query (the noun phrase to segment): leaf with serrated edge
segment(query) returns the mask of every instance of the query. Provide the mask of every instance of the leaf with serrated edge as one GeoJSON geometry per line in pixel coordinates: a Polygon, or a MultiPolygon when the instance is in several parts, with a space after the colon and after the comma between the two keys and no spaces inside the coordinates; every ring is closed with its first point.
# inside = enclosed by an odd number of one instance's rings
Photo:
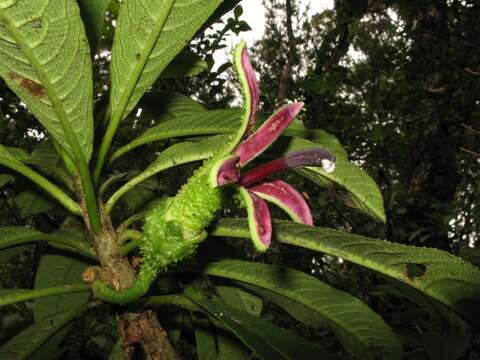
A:
{"type": "MultiPolygon", "coordinates": [[[[461,258],[437,249],[409,246],[366,237],[326,228],[316,228],[287,221],[276,220],[274,224],[274,239],[283,243],[294,245],[336,256],[368,268],[401,281],[406,284],[419,290],[452,308],[467,322],[480,326],[479,318],[471,314],[480,306],[480,270],[461,258]]],[[[246,219],[227,219],[219,221],[213,233],[222,236],[250,238],[246,219]]]]}
{"type": "Polygon", "coordinates": [[[317,279],[298,271],[283,267],[235,260],[228,260],[208,264],[201,270],[207,274],[227,278],[263,288],[301,304],[321,315],[328,320],[332,328],[337,334],[342,342],[352,353],[356,358],[369,359],[401,359],[401,348],[399,342],[388,325],[373,311],[358,299],[347,293],[335,289],[317,279]]]}
{"type": "Polygon", "coordinates": [[[0,75],[8,85],[27,105],[29,109],[56,140],[72,154],[72,139],[76,141],[86,161],[91,157],[93,141],[92,76],[90,55],[84,29],[76,2],[72,0],[18,0],[16,1],[1,1],[0,6],[0,75]],[[68,136],[69,130],[72,136],[68,136]]]}

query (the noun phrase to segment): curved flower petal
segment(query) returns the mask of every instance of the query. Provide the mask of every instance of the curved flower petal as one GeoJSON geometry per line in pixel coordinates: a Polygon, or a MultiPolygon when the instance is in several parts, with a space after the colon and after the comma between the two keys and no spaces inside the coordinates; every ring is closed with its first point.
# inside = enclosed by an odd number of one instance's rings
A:
{"type": "Polygon", "coordinates": [[[267,119],[265,123],[254,133],[245,140],[236,148],[235,152],[240,158],[240,165],[243,166],[252,160],[268,148],[283,132],[295,118],[303,107],[303,103],[292,103],[283,106],[267,119]]]}
{"type": "Polygon", "coordinates": [[[332,172],[335,168],[335,155],[327,150],[315,148],[289,152],[281,157],[260,165],[246,172],[240,179],[239,183],[242,185],[247,187],[262,180],[272,174],[283,170],[287,168],[294,168],[306,166],[322,166],[325,171],[332,172]]]}
{"type": "Polygon", "coordinates": [[[251,238],[256,249],[261,252],[265,252],[271,243],[272,227],[271,216],[266,202],[265,201],[243,187],[239,187],[239,191],[246,205],[248,217],[248,221],[251,238]]]}
{"type": "Polygon", "coordinates": [[[308,205],[301,194],[291,186],[285,182],[280,180],[273,180],[275,181],[261,183],[249,188],[249,191],[268,201],[273,203],[283,209],[294,221],[308,225],[313,225],[312,215],[308,205]]]}
{"type": "Polygon", "coordinates": [[[217,160],[212,167],[209,178],[210,184],[213,187],[222,186],[228,184],[237,182],[239,180],[240,176],[239,156],[235,155],[230,155],[217,160]]]}
{"type": "Polygon", "coordinates": [[[237,145],[244,138],[245,134],[250,132],[254,128],[256,115],[259,105],[260,91],[258,83],[247,51],[245,42],[242,40],[237,46],[235,51],[234,64],[240,83],[244,100],[244,113],[241,120],[240,128],[228,151],[232,151],[237,145]]]}

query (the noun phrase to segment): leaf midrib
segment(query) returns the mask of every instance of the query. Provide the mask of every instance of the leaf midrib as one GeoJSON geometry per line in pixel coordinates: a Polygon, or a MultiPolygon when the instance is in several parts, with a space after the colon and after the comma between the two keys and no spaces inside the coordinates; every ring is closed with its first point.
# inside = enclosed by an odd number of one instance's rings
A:
{"type": "MultiPolygon", "coordinates": [[[[127,85],[122,94],[118,103],[116,111],[113,113],[111,121],[115,123],[122,120],[126,109],[137,85],[141,78],[144,69],[153,51],[168,18],[172,10],[175,0],[166,0],[164,7],[165,11],[161,12],[153,31],[154,35],[149,38],[138,61],[137,61],[133,72],[127,83],[127,85]]],[[[127,6],[124,3],[123,6],[127,6]]]]}

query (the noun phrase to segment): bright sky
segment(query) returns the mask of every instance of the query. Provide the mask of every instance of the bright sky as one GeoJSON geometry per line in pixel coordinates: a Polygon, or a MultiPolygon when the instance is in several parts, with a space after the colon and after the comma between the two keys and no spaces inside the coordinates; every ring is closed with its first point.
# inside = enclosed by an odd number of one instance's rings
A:
{"type": "MultiPolygon", "coordinates": [[[[244,11],[242,17],[250,26],[252,30],[241,34],[241,37],[244,38],[248,46],[250,46],[256,41],[262,38],[265,30],[265,11],[261,0],[244,0],[240,3],[242,6],[244,11]]],[[[310,13],[314,14],[333,7],[333,0],[299,0],[303,9],[306,5],[310,3],[310,13]]],[[[224,62],[229,55],[233,46],[239,41],[238,37],[233,36],[228,40],[229,48],[217,52],[214,57],[216,61],[217,66],[224,62]]]]}
{"type": "MultiPolygon", "coordinates": [[[[253,30],[242,34],[248,45],[252,45],[254,41],[259,40],[263,36],[265,24],[265,10],[262,4],[261,0],[243,0],[240,4],[243,8],[244,11],[243,18],[250,26],[253,30]]],[[[308,4],[310,3],[310,12],[313,14],[333,7],[333,0],[300,0],[300,2],[302,9],[308,4]]]]}

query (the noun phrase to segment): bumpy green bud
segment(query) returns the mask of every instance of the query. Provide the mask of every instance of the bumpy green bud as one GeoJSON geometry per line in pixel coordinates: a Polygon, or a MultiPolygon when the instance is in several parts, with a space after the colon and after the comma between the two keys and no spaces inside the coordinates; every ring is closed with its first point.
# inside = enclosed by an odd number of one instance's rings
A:
{"type": "Polygon", "coordinates": [[[212,188],[208,182],[208,176],[214,161],[210,160],[197,170],[174,198],[163,201],[156,206],[147,214],[143,231],[144,238],[141,250],[144,257],[143,267],[148,267],[155,271],[175,263],[192,254],[200,241],[204,239],[206,234],[204,230],[214,218],[216,212],[221,208],[223,200],[223,190],[219,188],[212,188]]]}

